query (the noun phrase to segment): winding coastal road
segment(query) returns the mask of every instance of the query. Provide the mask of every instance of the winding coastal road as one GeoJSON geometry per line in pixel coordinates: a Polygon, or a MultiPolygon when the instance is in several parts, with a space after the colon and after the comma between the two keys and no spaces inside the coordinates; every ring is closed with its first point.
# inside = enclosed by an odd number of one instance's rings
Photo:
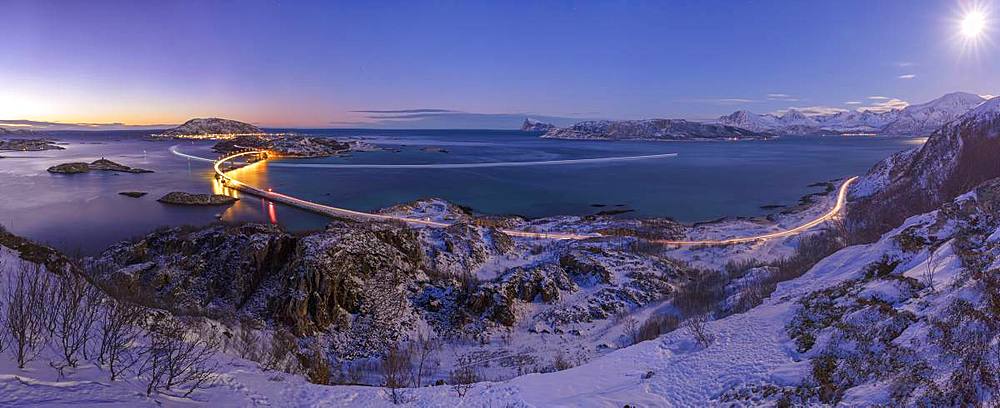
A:
{"type": "MultiPolygon", "coordinates": [[[[176,145],[169,148],[173,154],[195,160],[212,162],[217,178],[228,187],[270,200],[328,216],[361,220],[392,221],[415,225],[443,228],[454,224],[425,219],[370,213],[335,207],[308,201],[271,191],[267,191],[244,183],[229,176],[222,166],[227,162],[240,157],[267,154],[265,151],[248,151],[232,154],[217,160],[208,159],[183,153],[176,145]]],[[[837,217],[846,205],[848,188],[858,177],[854,176],[844,181],[839,188],[835,204],[829,211],[814,219],[790,229],[764,234],[715,240],[649,240],[652,242],[667,245],[685,246],[704,245],[727,245],[787,237],[799,234],[837,217]]],[[[592,233],[543,232],[503,229],[499,231],[511,236],[525,238],[563,240],[581,240],[602,237],[602,234],[592,233]]]]}

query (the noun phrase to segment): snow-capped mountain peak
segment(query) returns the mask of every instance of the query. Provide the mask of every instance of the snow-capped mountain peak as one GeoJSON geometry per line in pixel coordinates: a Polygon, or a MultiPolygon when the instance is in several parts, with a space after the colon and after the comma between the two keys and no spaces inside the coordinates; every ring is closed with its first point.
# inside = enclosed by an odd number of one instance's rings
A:
{"type": "Polygon", "coordinates": [[[792,135],[830,133],[871,132],[888,135],[911,136],[927,135],[956,119],[985,101],[981,95],[964,92],[953,92],[922,104],[911,105],[905,108],[879,112],[868,110],[859,110],[820,115],[809,115],[792,108],[778,118],[772,115],[761,115],[743,110],[719,118],[717,123],[757,131],[767,131],[779,134],[792,135]]]}

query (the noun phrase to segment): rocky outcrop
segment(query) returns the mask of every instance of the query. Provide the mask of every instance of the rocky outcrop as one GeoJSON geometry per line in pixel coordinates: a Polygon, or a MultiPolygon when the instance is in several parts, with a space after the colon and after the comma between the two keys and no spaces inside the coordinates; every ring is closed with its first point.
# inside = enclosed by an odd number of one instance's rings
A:
{"type": "Polygon", "coordinates": [[[131,173],[151,173],[154,171],[138,168],[134,168],[116,163],[102,158],[93,162],[89,163],[80,162],[66,163],[50,167],[46,170],[51,173],[64,174],[75,174],[84,173],[92,171],[105,171],[131,173]]]}
{"type": "Polygon", "coordinates": [[[651,119],[649,120],[602,121],[591,121],[581,122],[567,128],[559,128],[553,129],[544,134],[542,138],[589,140],[757,140],[770,138],[770,134],[729,126],[713,124],[707,124],[677,119],[651,119]]]}
{"type": "MultiPolygon", "coordinates": [[[[394,223],[333,222],[322,232],[291,235],[269,226],[255,225],[164,229],[137,241],[118,244],[89,261],[102,283],[136,295],[152,305],[190,314],[209,315],[225,321],[246,317],[286,328],[299,337],[325,333],[332,351],[342,358],[351,359],[376,355],[421,325],[430,325],[442,338],[476,336],[491,330],[503,331],[525,326],[538,327],[536,331],[569,330],[564,325],[603,319],[661,299],[673,293],[673,286],[687,274],[682,267],[654,256],[634,254],[620,249],[620,243],[644,228],[664,228],[669,224],[606,219],[586,221],[573,217],[540,220],[538,224],[585,230],[584,226],[622,232],[612,250],[600,242],[543,242],[513,239],[491,225],[502,221],[483,222],[468,210],[440,200],[428,199],[389,208],[381,213],[455,222],[448,228],[414,228],[394,223]]],[[[516,229],[530,228],[523,219],[508,217],[501,222],[516,229]]]]}
{"type": "Polygon", "coordinates": [[[181,192],[171,192],[156,200],[162,203],[176,205],[199,206],[229,205],[238,201],[238,198],[216,194],[200,194],[181,192]]]}
{"type": "Polygon", "coordinates": [[[164,131],[156,136],[174,137],[215,135],[222,136],[245,135],[257,135],[265,133],[261,129],[250,124],[233,120],[216,118],[198,118],[192,119],[177,127],[164,131]]]}
{"type": "Polygon", "coordinates": [[[522,131],[537,132],[547,132],[556,128],[556,126],[550,123],[546,123],[538,121],[528,118],[526,118],[522,125],[521,129],[522,131]]]}
{"type": "MultiPolygon", "coordinates": [[[[53,141],[45,139],[12,139],[8,140],[0,140],[0,151],[6,150],[11,151],[33,151],[56,150],[64,150],[64,148],[53,143],[53,141]]],[[[0,132],[1,135],[5,133],[0,132]]],[[[3,131],[1,127],[0,131],[3,131]]]]}

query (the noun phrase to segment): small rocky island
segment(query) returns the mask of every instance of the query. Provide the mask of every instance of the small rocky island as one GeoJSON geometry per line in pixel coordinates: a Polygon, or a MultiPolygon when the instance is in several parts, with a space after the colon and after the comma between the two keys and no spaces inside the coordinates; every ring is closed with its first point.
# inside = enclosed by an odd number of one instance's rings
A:
{"type": "MultiPolygon", "coordinates": [[[[45,139],[12,139],[8,140],[0,140],[0,151],[33,151],[56,150],[64,150],[62,146],[55,145],[53,141],[45,139]]],[[[4,130],[1,127],[0,130],[4,130]]]]}
{"type": "Polygon", "coordinates": [[[230,196],[215,194],[201,194],[181,192],[170,192],[156,201],[167,204],[193,206],[204,206],[227,205],[235,203],[238,199],[230,196]]]}
{"type": "Polygon", "coordinates": [[[179,126],[162,132],[152,136],[160,138],[216,138],[224,136],[247,135],[261,135],[265,132],[253,125],[246,123],[233,120],[217,118],[196,118],[190,120],[179,126]]]}
{"type": "Polygon", "coordinates": [[[137,191],[122,191],[124,192],[120,192],[117,194],[133,198],[140,198],[148,194],[147,192],[137,191]]]}
{"type": "Polygon", "coordinates": [[[646,119],[648,120],[596,121],[585,121],[566,128],[552,128],[541,137],[555,139],[596,140],[638,140],[661,141],[696,140],[763,140],[772,138],[773,134],[748,130],[732,126],[694,122],[680,119],[646,119]]]}
{"type": "Polygon", "coordinates": [[[65,163],[48,168],[47,171],[51,173],[62,174],[73,174],[86,173],[92,171],[105,171],[131,173],[151,173],[154,171],[138,168],[132,168],[103,158],[90,163],[80,162],[65,163]]]}
{"type": "Polygon", "coordinates": [[[526,118],[522,125],[521,129],[522,131],[537,132],[547,132],[551,130],[556,129],[556,126],[550,123],[547,123],[534,120],[530,118],[526,118]]]}

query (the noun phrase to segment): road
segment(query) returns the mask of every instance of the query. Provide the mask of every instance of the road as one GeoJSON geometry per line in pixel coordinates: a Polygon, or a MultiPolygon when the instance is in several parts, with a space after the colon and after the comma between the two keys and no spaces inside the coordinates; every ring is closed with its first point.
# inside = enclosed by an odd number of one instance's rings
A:
{"type": "MultiPolygon", "coordinates": [[[[248,151],[229,155],[213,162],[214,169],[220,181],[228,187],[273,201],[325,215],[360,220],[394,221],[408,224],[440,228],[451,226],[453,224],[425,219],[361,212],[312,202],[271,191],[266,191],[231,178],[222,168],[223,163],[243,156],[258,155],[265,152],[259,151],[248,151]]],[[[818,217],[794,228],[765,234],[716,240],[649,240],[652,242],[667,245],[688,246],[699,245],[726,245],[773,239],[792,236],[801,233],[837,217],[846,205],[848,188],[858,177],[852,177],[841,183],[835,204],[830,210],[818,217]]],[[[539,232],[506,229],[500,229],[500,231],[511,236],[525,238],[561,240],[582,240],[604,236],[597,233],[539,232]]],[[[179,152],[174,145],[170,150],[177,155],[201,160],[205,159],[179,152]]]]}

